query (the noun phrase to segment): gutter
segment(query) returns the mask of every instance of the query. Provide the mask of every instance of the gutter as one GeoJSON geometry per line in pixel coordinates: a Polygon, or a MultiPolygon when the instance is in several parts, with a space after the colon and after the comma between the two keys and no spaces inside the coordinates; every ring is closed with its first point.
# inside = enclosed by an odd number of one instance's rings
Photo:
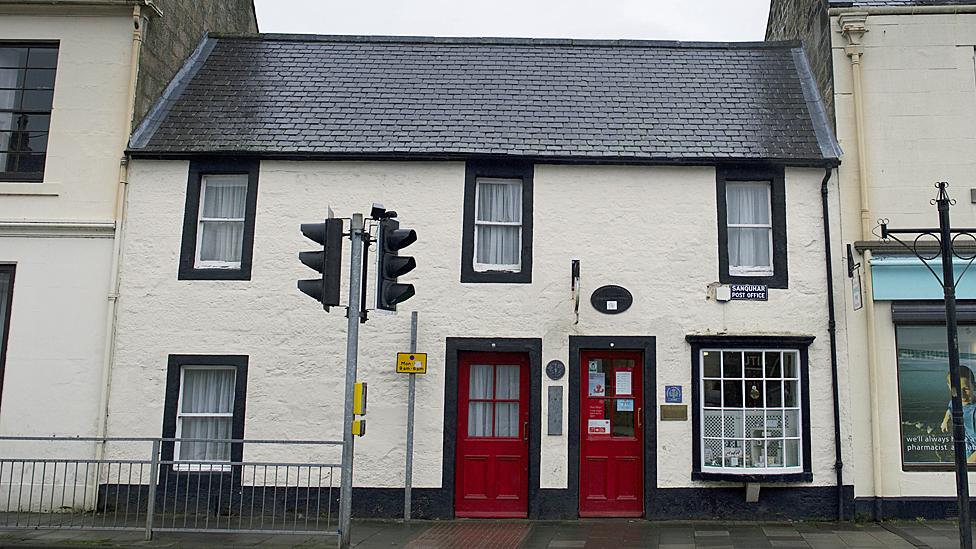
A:
{"type": "Polygon", "coordinates": [[[827,285],[828,329],[830,352],[831,384],[833,400],[833,412],[836,480],[837,496],[837,521],[843,521],[846,517],[845,509],[846,501],[843,474],[842,443],[837,346],[835,311],[835,302],[833,290],[832,256],[831,249],[828,192],[828,184],[833,170],[827,167],[821,186],[823,228],[824,226],[825,266],[827,285]]]}
{"type": "Polygon", "coordinates": [[[829,8],[828,12],[830,16],[837,16],[850,13],[865,13],[869,15],[905,15],[976,14],[976,4],[971,5],[935,6],[867,6],[835,7],[829,8]]]}
{"type": "Polygon", "coordinates": [[[17,0],[10,2],[4,2],[1,8],[36,7],[40,6],[47,7],[122,7],[145,8],[150,12],[146,15],[163,16],[162,11],[154,4],[153,0],[17,0]]]}

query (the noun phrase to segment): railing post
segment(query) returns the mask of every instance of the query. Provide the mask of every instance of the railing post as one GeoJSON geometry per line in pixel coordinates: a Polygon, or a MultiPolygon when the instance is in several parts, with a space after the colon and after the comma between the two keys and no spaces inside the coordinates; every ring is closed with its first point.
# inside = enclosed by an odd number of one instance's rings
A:
{"type": "Polygon", "coordinates": [[[148,541],[152,540],[156,493],[158,481],[158,477],[160,454],[160,439],[153,440],[150,469],[149,490],[147,505],[145,540],[148,541]]]}

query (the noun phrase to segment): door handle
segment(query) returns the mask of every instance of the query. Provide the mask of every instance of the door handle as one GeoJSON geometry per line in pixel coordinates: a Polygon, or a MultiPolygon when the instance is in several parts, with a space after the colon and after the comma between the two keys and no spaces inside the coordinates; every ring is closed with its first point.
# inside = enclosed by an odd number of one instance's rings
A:
{"type": "Polygon", "coordinates": [[[528,441],[528,422],[524,422],[523,427],[523,441],[528,441]]]}
{"type": "Polygon", "coordinates": [[[642,425],[642,418],[641,420],[642,413],[642,409],[643,408],[639,407],[637,413],[637,425],[638,429],[640,429],[642,425]]]}

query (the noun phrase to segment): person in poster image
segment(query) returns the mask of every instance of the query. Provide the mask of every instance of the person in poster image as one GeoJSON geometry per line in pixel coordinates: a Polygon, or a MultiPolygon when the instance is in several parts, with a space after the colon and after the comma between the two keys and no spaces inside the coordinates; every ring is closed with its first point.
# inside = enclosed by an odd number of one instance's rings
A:
{"type": "MultiPolygon", "coordinates": [[[[971,463],[976,463],[976,396],[973,391],[976,387],[976,379],[971,369],[966,366],[960,366],[960,380],[961,398],[963,406],[963,421],[965,429],[966,452],[968,456],[967,461],[971,463]]],[[[951,400],[941,425],[942,432],[946,433],[950,431],[951,415],[951,400]]],[[[947,381],[951,393],[951,376],[947,373],[947,381]]]]}

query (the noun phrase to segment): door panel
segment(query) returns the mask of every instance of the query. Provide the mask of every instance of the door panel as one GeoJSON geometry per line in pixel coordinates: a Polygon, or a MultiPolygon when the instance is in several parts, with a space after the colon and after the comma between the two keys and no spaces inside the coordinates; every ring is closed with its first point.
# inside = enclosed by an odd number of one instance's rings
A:
{"type": "Polygon", "coordinates": [[[640,352],[626,351],[585,351],[581,352],[580,402],[580,453],[581,467],[579,512],[582,517],[613,516],[634,517],[643,515],[643,436],[642,429],[643,397],[642,356],[640,352]]]}
{"type": "Polygon", "coordinates": [[[459,358],[458,393],[457,451],[455,488],[455,515],[459,517],[526,517],[528,505],[529,356],[519,353],[460,353],[459,358]]]}

